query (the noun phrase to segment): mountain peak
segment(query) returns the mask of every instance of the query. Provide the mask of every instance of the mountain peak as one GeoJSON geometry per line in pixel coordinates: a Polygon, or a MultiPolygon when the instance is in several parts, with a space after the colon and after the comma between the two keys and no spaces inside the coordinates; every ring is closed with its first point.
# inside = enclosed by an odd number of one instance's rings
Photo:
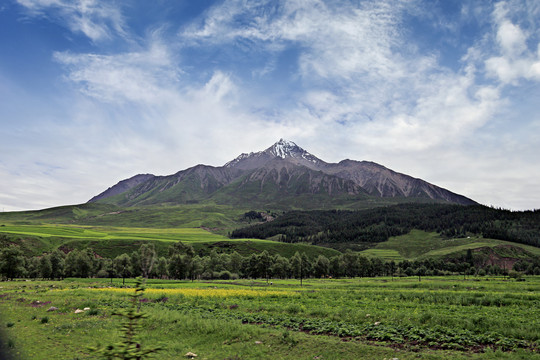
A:
{"type": "Polygon", "coordinates": [[[306,151],[304,150],[291,141],[281,138],[279,141],[266,150],[266,152],[270,152],[273,155],[279,157],[283,159],[287,157],[296,157],[297,154],[301,154],[306,151]]]}
{"type": "Polygon", "coordinates": [[[265,150],[253,153],[243,153],[233,160],[228,162],[224,166],[229,168],[252,169],[260,167],[269,161],[276,159],[286,160],[298,165],[302,165],[314,169],[318,169],[319,166],[324,166],[326,163],[295,144],[294,142],[281,138],[280,140],[265,150]]]}

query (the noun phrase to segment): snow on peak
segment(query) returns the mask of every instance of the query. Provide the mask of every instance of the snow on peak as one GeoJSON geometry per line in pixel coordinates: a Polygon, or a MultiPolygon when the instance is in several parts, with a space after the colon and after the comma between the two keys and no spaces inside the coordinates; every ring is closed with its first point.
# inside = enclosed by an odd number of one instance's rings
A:
{"type": "Polygon", "coordinates": [[[277,157],[282,159],[293,158],[305,164],[307,162],[315,165],[323,163],[322,161],[306,151],[291,141],[282,138],[272,146],[263,151],[247,153],[243,153],[235,159],[225,164],[224,167],[235,167],[242,163],[245,164],[250,161],[258,161],[258,159],[267,159],[268,156],[273,157],[277,157]]]}
{"type": "Polygon", "coordinates": [[[281,158],[291,157],[295,157],[295,153],[301,153],[304,151],[297,146],[294,142],[282,139],[277,142],[269,149],[272,154],[281,158]]]}

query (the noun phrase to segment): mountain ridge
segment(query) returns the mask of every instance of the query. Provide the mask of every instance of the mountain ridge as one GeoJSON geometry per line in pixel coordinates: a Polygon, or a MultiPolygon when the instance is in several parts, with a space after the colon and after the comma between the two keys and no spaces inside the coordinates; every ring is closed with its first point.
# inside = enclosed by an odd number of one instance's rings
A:
{"type": "Polygon", "coordinates": [[[341,202],[365,201],[369,198],[403,199],[413,201],[423,199],[427,201],[444,202],[468,205],[477,203],[468,198],[409,175],[396,172],[381,165],[370,161],[343,160],[338,163],[328,163],[311,154],[291,141],[281,139],[265,150],[242,154],[222,166],[197,165],[167,176],[157,176],[150,174],[139,174],[118,183],[92,198],[89,202],[102,202],[125,206],[145,205],[167,203],[177,204],[210,201],[220,204],[237,204],[242,201],[247,205],[260,206],[281,203],[293,208],[301,205],[295,203],[295,198],[303,197],[305,203],[309,202],[308,196],[318,196],[319,204],[334,204],[339,196],[341,202]]]}

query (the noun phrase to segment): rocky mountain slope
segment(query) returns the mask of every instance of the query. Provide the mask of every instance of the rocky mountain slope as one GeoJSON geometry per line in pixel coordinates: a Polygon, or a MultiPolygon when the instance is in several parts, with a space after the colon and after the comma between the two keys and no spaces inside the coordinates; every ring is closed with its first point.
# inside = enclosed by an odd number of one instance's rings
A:
{"type": "Polygon", "coordinates": [[[289,208],[305,207],[316,208],[336,205],[336,203],[349,203],[371,201],[375,199],[398,199],[409,201],[429,201],[462,204],[475,204],[473,200],[413,177],[393,171],[376,163],[364,161],[344,160],[338,163],[328,163],[316,157],[292,142],[282,139],[263,151],[242,154],[221,167],[199,165],[168,176],[138,175],[120,182],[93,198],[88,202],[101,202],[127,206],[167,203],[177,204],[210,201],[219,204],[258,206],[277,204],[289,208]]]}

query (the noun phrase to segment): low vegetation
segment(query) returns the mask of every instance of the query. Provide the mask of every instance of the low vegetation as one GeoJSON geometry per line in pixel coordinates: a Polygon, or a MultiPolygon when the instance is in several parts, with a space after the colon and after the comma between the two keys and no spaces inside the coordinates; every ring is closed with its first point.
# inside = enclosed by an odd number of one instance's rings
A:
{"type": "MultiPolygon", "coordinates": [[[[315,279],[305,280],[302,288],[297,281],[273,279],[271,284],[261,280],[209,281],[180,281],[148,280],[146,292],[138,299],[138,308],[148,316],[139,323],[141,349],[162,348],[151,357],[157,359],[182,358],[188,352],[207,359],[337,359],[352,358],[379,359],[387,358],[412,359],[539,359],[540,299],[540,277],[526,277],[525,282],[499,277],[470,278],[446,278],[426,278],[420,283],[414,278],[315,279]]],[[[111,315],[129,307],[129,296],[136,285],[132,279],[123,284],[117,278],[112,284],[106,279],[66,279],[60,282],[40,281],[25,282],[15,281],[0,283],[0,308],[6,335],[12,352],[28,359],[90,359],[95,355],[88,348],[121,342],[118,319],[111,315]]]]}
{"type": "Polygon", "coordinates": [[[539,358],[540,280],[539,211],[512,212],[482,207],[427,204],[407,204],[367,211],[313,211],[283,212],[234,210],[226,207],[192,204],[184,207],[120,208],[102,204],[89,204],[25,213],[9,213],[0,215],[0,325],[6,336],[2,348],[27,359],[95,359],[90,347],[113,359],[117,350],[137,354],[138,349],[148,349],[156,359],[195,357],[206,359],[342,359],[347,358],[386,359],[530,359],[539,358]],[[140,337],[130,331],[130,346],[123,344],[116,313],[137,319],[140,310],[149,317],[140,321],[140,337]],[[140,275],[148,279],[144,295],[133,278],[140,275]]]}

